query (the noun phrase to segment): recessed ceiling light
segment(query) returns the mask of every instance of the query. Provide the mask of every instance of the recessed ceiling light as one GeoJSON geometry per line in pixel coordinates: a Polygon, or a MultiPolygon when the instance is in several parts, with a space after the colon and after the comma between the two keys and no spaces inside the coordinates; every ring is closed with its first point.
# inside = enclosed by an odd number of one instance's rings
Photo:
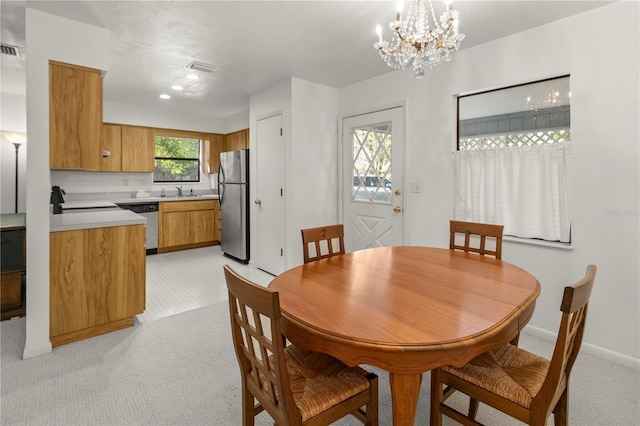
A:
{"type": "Polygon", "coordinates": [[[162,94],[158,96],[162,99],[170,99],[171,97],[170,95],[166,94],[162,94]]]}
{"type": "Polygon", "coordinates": [[[198,80],[199,78],[199,76],[195,74],[189,74],[185,77],[188,79],[193,80],[198,80]]]}
{"type": "Polygon", "coordinates": [[[179,85],[175,85],[171,86],[172,89],[178,91],[182,91],[183,89],[183,87],[179,85]]]}

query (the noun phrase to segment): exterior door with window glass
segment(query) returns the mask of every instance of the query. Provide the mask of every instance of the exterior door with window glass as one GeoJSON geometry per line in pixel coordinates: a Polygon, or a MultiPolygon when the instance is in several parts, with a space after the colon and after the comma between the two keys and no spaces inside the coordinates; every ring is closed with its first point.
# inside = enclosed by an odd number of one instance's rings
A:
{"type": "Polygon", "coordinates": [[[402,212],[403,200],[403,108],[399,107],[392,109],[346,118],[342,121],[343,159],[343,219],[345,226],[345,243],[347,251],[354,251],[371,247],[401,245],[403,241],[403,216],[402,212]]]}

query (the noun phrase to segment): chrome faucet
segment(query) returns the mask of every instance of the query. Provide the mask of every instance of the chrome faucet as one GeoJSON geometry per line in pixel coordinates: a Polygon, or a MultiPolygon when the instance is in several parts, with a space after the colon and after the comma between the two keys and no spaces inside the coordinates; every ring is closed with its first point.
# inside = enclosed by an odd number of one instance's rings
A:
{"type": "Polygon", "coordinates": [[[178,187],[177,185],[176,187],[178,191],[178,197],[183,197],[182,186],[178,187]]]}

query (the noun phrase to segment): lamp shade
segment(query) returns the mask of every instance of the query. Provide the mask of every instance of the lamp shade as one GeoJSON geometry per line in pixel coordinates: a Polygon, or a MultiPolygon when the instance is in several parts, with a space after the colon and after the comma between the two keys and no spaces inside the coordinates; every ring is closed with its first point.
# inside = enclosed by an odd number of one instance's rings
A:
{"type": "Polygon", "coordinates": [[[9,140],[12,144],[17,145],[21,145],[27,142],[27,136],[25,133],[7,132],[1,132],[2,136],[9,140]]]}

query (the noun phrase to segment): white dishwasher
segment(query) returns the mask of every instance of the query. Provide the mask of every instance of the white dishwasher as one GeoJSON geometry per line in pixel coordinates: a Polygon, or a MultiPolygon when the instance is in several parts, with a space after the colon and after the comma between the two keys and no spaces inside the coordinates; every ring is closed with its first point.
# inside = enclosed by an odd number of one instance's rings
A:
{"type": "Polygon", "coordinates": [[[140,203],[117,203],[118,206],[123,209],[129,210],[146,218],[146,255],[157,254],[158,242],[158,202],[142,202],[140,203]]]}

